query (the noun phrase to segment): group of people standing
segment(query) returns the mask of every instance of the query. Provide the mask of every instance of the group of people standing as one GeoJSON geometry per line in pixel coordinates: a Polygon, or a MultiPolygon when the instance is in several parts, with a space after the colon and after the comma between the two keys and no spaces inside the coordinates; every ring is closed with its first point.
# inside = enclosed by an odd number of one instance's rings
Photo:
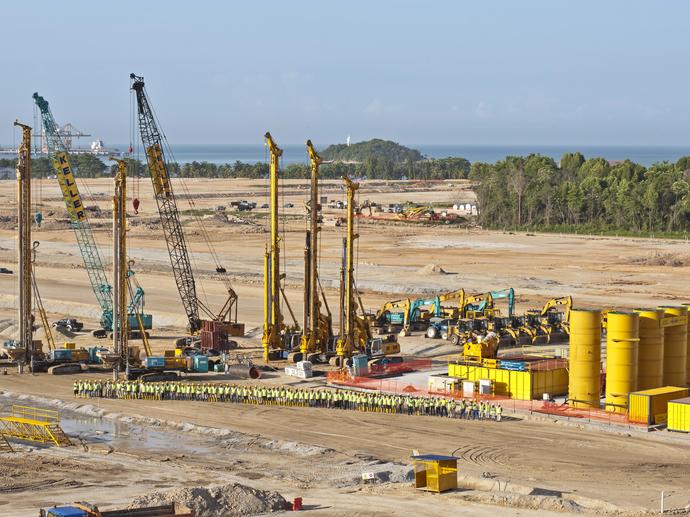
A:
{"type": "Polygon", "coordinates": [[[427,397],[327,388],[311,389],[288,386],[274,386],[219,383],[115,381],[94,379],[80,380],[74,380],[74,396],[82,398],[100,398],[158,400],[186,400],[284,406],[329,408],[384,413],[433,416],[480,420],[490,419],[501,421],[503,409],[499,404],[475,400],[457,400],[441,397],[427,397]]]}

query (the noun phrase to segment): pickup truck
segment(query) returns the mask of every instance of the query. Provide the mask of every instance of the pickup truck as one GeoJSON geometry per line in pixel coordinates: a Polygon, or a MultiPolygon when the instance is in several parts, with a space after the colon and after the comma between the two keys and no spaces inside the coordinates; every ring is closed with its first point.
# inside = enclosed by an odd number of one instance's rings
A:
{"type": "Polygon", "coordinates": [[[70,332],[77,331],[81,331],[83,328],[83,323],[75,319],[71,318],[64,318],[59,320],[52,323],[52,328],[63,328],[70,332]]]}

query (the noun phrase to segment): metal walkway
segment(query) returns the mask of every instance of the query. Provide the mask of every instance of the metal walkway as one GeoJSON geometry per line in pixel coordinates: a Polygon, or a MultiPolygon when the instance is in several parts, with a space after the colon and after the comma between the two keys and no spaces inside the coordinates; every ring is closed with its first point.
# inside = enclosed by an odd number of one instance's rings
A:
{"type": "Polygon", "coordinates": [[[5,439],[15,439],[57,445],[58,447],[71,446],[72,442],[59,425],[59,412],[26,406],[13,405],[11,416],[0,417],[0,435],[5,439]]]}

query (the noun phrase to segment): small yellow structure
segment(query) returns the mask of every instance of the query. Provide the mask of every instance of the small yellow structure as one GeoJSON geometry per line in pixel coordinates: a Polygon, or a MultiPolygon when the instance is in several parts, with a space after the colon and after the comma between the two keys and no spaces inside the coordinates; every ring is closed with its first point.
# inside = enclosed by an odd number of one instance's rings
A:
{"type": "Polygon", "coordinates": [[[631,422],[644,423],[648,425],[661,424],[667,422],[668,404],[669,401],[678,399],[688,396],[688,388],[680,387],[667,386],[657,388],[634,392],[629,393],[629,419],[631,422]]]}
{"type": "Polygon", "coordinates": [[[690,433],[690,397],[669,401],[668,404],[668,410],[667,429],[671,431],[677,431],[690,433]]]}
{"type": "Polygon", "coordinates": [[[416,455],[412,456],[415,470],[415,488],[440,493],[450,490],[457,489],[457,457],[450,456],[427,454],[429,455],[416,455]]]}
{"type": "Polygon", "coordinates": [[[60,447],[72,445],[71,441],[59,425],[59,415],[57,411],[47,410],[33,407],[12,405],[12,415],[0,418],[0,435],[7,438],[44,443],[52,443],[60,447]]]}

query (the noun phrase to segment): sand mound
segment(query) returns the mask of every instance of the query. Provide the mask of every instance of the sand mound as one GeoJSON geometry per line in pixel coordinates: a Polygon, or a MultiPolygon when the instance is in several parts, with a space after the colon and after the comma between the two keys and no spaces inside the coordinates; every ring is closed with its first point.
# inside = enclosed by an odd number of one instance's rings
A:
{"type": "Polygon", "coordinates": [[[682,267],[690,265],[690,256],[671,253],[665,253],[654,251],[645,256],[634,258],[631,262],[638,265],[661,266],[682,267]]]}
{"type": "Polygon", "coordinates": [[[443,275],[448,274],[442,267],[436,264],[427,264],[427,265],[417,270],[416,274],[429,276],[434,275],[443,275]]]}
{"type": "Polygon", "coordinates": [[[178,506],[184,506],[197,517],[228,516],[247,516],[285,510],[289,509],[291,505],[277,492],[259,490],[236,483],[233,483],[209,488],[203,487],[182,488],[163,492],[154,492],[134,499],[129,506],[130,509],[174,503],[178,506]]]}

